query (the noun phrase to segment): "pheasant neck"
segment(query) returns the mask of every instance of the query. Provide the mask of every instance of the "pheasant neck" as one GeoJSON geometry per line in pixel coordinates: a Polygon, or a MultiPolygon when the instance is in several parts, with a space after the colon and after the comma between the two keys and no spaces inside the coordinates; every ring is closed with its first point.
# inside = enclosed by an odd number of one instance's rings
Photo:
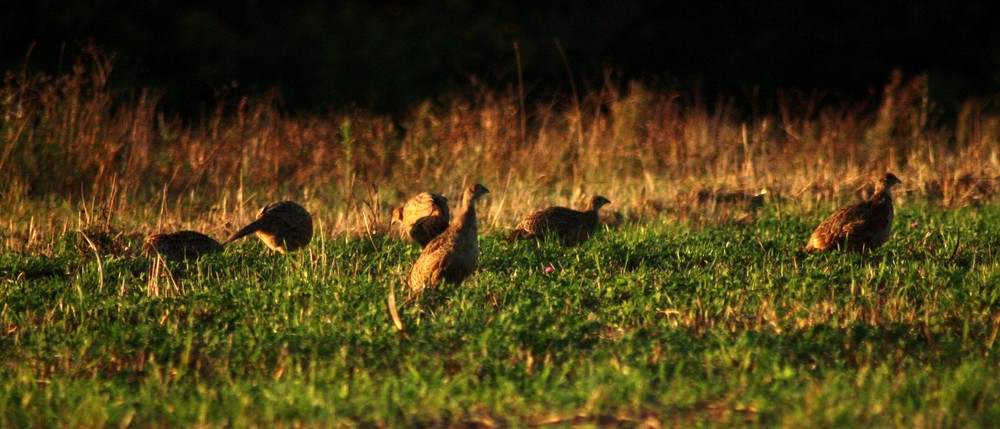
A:
{"type": "Polygon", "coordinates": [[[456,225],[461,229],[472,229],[476,231],[477,227],[475,205],[471,195],[463,199],[463,205],[461,214],[456,218],[456,225]]]}
{"type": "Polygon", "coordinates": [[[586,207],[584,212],[595,217],[596,218],[602,206],[600,205],[596,205],[592,202],[589,202],[586,207]]]}
{"type": "Polygon", "coordinates": [[[891,197],[890,188],[883,186],[879,186],[876,191],[871,198],[871,201],[878,203],[891,203],[891,197]]]}

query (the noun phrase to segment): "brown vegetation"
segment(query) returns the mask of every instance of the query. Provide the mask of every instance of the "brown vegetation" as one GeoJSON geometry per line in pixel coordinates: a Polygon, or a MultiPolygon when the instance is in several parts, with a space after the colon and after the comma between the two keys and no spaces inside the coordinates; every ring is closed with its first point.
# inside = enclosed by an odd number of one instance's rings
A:
{"type": "Polygon", "coordinates": [[[615,198],[614,220],[632,220],[661,216],[698,223],[720,204],[705,204],[697,191],[707,189],[747,193],[768,189],[767,201],[793,202],[804,209],[825,211],[858,198],[852,195],[874,172],[890,170],[908,179],[896,202],[922,196],[946,206],[981,203],[994,197],[1000,176],[1000,116],[993,101],[969,100],[950,116],[929,98],[926,75],[908,80],[894,73],[879,99],[867,104],[831,107],[817,94],[781,94],[773,112],[741,112],[728,102],[707,103],[667,89],[609,81],[574,101],[556,100],[522,108],[517,90],[498,92],[479,87],[470,87],[470,95],[423,103],[399,120],[358,111],[313,115],[285,115],[269,99],[222,102],[197,123],[186,123],[161,112],[157,93],[117,94],[106,86],[113,62],[96,54],[62,77],[8,72],[0,89],[0,146],[0,211],[6,214],[0,232],[0,247],[26,249],[38,247],[37,238],[92,226],[80,213],[87,207],[113,207],[105,219],[119,230],[147,233],[162,230],[196,229],[216,236],[226,233],[228,220],[249,218],[243,209],[286,198],[302,201],[317,213],[322,234],[355,233],[369,225],[388,221],[387,205],[421,189],[442,189],[447,196],[456,197],[464,182],[496,183],[494,197],[482,207],[483,228],[488,232],[512,227],[517,215],[544,204],[570,205],[596,189],[615,198]],[[372,208],[370,188],[379,200],[372,208]]]}

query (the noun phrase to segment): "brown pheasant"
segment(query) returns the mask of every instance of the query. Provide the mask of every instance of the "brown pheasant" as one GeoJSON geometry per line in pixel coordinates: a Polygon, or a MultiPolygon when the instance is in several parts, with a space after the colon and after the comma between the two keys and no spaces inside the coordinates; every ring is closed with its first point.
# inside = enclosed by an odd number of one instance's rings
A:
{"type": "Polygon", "coordinates": [[[459,285],[474,272],[478,264],[479,248],[477,222],[474,202],[481,196],[490,191],[479,183],[470,186],[464,191],[459,214],[444,232],[429,242],[411,268],[408,282],[411,292],[419,292],[426,288],[436,287],[443,281],[450,284],[459,285]]]}
{"type": "Polygon", "coordinates": [[[210,253],[223,251],[223,245],[211,238],[201,233],[194,231],[185,230],[171,233],[164,233],[152,235],[146,238],[143,247],[143,251],[150,255],[158,254],[169,260],[193,260],[210,253]]]}
{"type": "Polygon", "coordinates": [[[886,242],[890,236],[894,212],[890,190],[892,186],[901,183],[899,179],[891,173],[886,173],[876,185],[875,192],[868,200],[842,208],[823,221],[812,234],[804,250],[808,252],[843,248],[847,250],[863,252],[877,248],[886,242]]]}
{"type": "Polygon", "coordinates": [[[263,208],[255,221],[240,230],[223,244],[226,244],[254,233],[262,240],[269,249],[282,253],[294,251],[302,248],[310,242],[313,231],[313,225],[312,218],[308,211],[300,205],[291,201],[281,201],[269,205],[263,208]]]}
{"type": "Polygon", "coordinates": [[[598,212],[603,206],[612,202],[602,196],[594,196],[583,212],[563,207],[551,207],[534,213],[526,217],[518,224],[510,235],[508,239],[526,239],[530,238],[541,239],[548,234],[553,234],[559,237],[566,246],[574,246],[586,242],[597,228],[599,219],[598,212]]]}
{"type": "Polygon", "coordinates": [[[402,235],[411,239],[424,247],[434,238],[438,236],[449,227],[450,217],[446,198],[440,195],[427,192],[423,192],[411,198],[401,207],[393,208],[391,222],[400,224],[402,235]]]}

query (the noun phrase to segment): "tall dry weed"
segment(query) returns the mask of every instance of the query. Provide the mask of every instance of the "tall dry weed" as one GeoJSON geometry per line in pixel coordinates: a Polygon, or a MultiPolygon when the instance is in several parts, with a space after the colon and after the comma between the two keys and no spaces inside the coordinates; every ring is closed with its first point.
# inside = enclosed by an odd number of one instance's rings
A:
{"type": "Polygon", "coordinates": [[[10,229],[22,228],[46,206],[65,207],[30,227],[70,225],[82,205],[118,207],[118,224],[147,232],[170,228],[195,228],[224,235],[253,216],[261,206],[284,197],[303,201],[328,234],[383,230],[371,215],[388,211],[374,208],[371,195],[378,195],[383,205],[396,204],[412,193],[429,189],[455,198],[465,184],[478,180],[493,190],[482,206],[487,229],[503,229],[526,212],[550,204],[575,205],[586,195],[599,193],[612,199],[620,220],[663,215],[681,217],[704,208],[705,195],[729,196],[768,189],[768,198],[824,210],[851,198],[874,172],[892,170],[905,181],[901,199],[921,194],[947,205],[976,203],[993,198],[1000,175],[1000,119],[993,101],[969,100],[953,118],[944,117],[930,100],[926,74],[908,79],[898,72],[891,75],[879,100],[860,105],[828,105],[819,93],[781,93],[774,108],[741,112],[730,99],[710,103],[675,90],[608,78],[602,86],[572,99],[553,99],[525,107],[518,91],[472,87],[468,96],[423,102],[399,119],[359,110],[308,115],[283,113],[272,96],[220,104],[199,122],[186,122],[163,113],[157,93],[119,94],[107,88],[114,58],[91,52],[62,76],[8,72],[0,93],[1,120],[0,183],[7,191],[0,201],[10,229]]]}

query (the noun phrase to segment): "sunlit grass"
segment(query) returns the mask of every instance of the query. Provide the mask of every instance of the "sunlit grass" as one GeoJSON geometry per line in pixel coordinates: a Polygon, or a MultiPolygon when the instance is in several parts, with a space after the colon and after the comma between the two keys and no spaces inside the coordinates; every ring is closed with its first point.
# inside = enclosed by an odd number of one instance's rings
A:
{"type": "Polygon", "coordinates": [[[573,424],[675,426],[756,423],[774,426],[990,426],[1000,419],[998,369],[1000,209],[994,200],[1000,175],[1000,122],[991,103],[971,100],[949,115],[927,97],[926,77],[891,76],[880,98],[852,106],[827,106],[818,95],[782,94],[774,108],[748,114],[727,101],[707,103],[672,90],[610,80],[572,104],[559,99],[521,109],[517,92],[471,87],[469,94],[423,103],[401,118],[388,118],[362,111],[290,116],[269,100],[224,101],[198,121],[185,122],[161,112],[155,92],[126,97],[106,89],[110,61],[98,54],[65,76],[7,75],[0,99],[0,324],[0,426],[400,426],[573,424]],[[461,289],[447,289],[424,301],[407,300],[402,281],[420,249],[389,234],[387,207],[418,191],[437,191],[456,201],[457,190],[475,180],[492,189],[480,204],[481,268],[461,289]],[[286,197],[300,202],[314,214],[316,236],[303,252],[273,256],[253,238],[230,245],[224,252],[154,273],[139,250],[145,234],[192,228],[222,240],[252,218],[261,206],[286,197]],[[812,228],[838,206],[864,195],[867,178],[890,169],[905,182],[896,190],[895,237],[871,255],[799,252],[812,228]],[[583,246],[566,249],[552,243],[508,242],[502,238],[523,214],[549,204],[576,205],[587,194],[602,194],[614,202],[604,210],[608,227],[583,246]],[[403,332],[394,329],[385,303],[390,288],[395,288],[403,332]]]}
{"type": "Polygon", "coordinates": [[[988,427],[1000,417],[997,348],[1000,313],[997,205],[952,211],[922,206],[899,211],[894,239],[870,255],[836,253],[807,255],[798,251],[818,216],[784,215],[781,220],[768,208],[754,224],[695,228],[679,224],[633,226],[604,230],[583,246],[565,249],[553,243],[507,242],[497,234],[483,236],[481,269],[461,288],[443,290],[432,304],[399,299],[403,333],[392,327],[386,307],[388,287],[405,297],[402,278],[419,249],[411,243],[382,237],[325,237],[295,255],[270,255],[260,243],[249,239],[192,264],[173,265],[178,286],[170,296],[147,294],[149,259],[135,255],[104,255],[101,271],[93,254],[79,251],[68,234],[52,256],[3,255],[0,322],[0,413],[3,426],[188,425],[360,425],[533,424],[555,423],[696,425],[701,424],[960,426],[988,427]]]}

